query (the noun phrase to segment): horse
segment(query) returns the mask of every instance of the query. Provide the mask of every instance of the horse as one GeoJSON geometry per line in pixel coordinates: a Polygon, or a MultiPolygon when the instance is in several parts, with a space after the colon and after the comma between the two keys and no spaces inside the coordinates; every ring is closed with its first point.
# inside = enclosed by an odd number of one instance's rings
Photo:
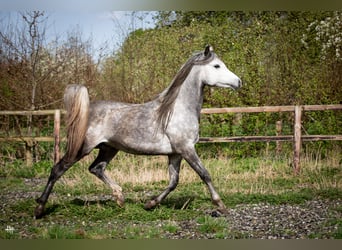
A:
{"type": "Polygon", "coordinates": [[[149,210],[157,206],[178,184],[181,160],[185,160],[207,186],[213,203],[222,214],[227,212],[225,206],[213,185],[210,175],[199,158],[195,149],[195,145],[199,139],[199,125],[200,113],[203,101],[204,86],[212,86],[237,90],[242,84],[240,78],[230,71],[214,52],[212,47],[208,45],[203,51],[193,54],[180,69],[169,86],[152,100],[141,104],[132,104],[119,102],[103,101],[90,102],[87,88],[83,85],[71,84],[66,87],[64,95],[64,101],[67,114],[67,140],[66,153],[53,167],[44,190],[40,197],[36,199],[37,205],[34,213],[36,220],[44,215],[44,208],[55,183],[71,166],[88,154],[95,148],[99,149],[97,157],[89,167],[89,171],[100,179],[112,189],[114,199],[120,207],[124,207],[124,196],[122,192],[122,188],[105,173],[106,166],[120,150],[131,154],[148,155],[163,155],[168,156],[169,184],[164,191],[154,198],[146,202],[144,209],[149,210]]]}

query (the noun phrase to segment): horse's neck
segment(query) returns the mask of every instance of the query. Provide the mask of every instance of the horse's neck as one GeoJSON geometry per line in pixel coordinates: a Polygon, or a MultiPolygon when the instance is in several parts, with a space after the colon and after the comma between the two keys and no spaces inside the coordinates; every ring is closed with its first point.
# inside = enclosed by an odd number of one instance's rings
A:
{"type": "Polygon", "coordinates": [[[182,85],[179,93],[177,99],[178,104],[185,108],[186,112],[188,112],[192,114],[196,114],[197,117],[199,117],[203,101],[203,85],[199,79],[198,74],[194,74],[193,76],[189,75],[189,76],[184,82],[182,85]]]}

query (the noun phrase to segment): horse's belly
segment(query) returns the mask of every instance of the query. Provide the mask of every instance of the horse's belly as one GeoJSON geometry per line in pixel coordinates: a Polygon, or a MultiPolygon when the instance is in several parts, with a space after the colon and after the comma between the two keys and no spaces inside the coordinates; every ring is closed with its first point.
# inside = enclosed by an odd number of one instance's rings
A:
{"type": "Polygon", "coordinates": [[[147,139],[141,138],[136,137],[138,138],[128,137],[130,138],[122,138],[119,140],[112,140],[112,139],[107,142],[107,144],[111,145],[111,146],[128,153],[146,155],[165,155],[173,153],[171,145],[168,140],[163,139],[159,140],[151,140],[151,138],[147,139]]]}

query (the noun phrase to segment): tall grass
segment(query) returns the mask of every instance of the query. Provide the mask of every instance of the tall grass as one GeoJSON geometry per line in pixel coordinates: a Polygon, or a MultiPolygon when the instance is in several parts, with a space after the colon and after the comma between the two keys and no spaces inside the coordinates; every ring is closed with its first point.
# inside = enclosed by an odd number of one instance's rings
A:
{"type": "MultiPolygon", "coordinates": [[[[341,171],[342,157],[339,148],[334,149],[326,152],[322,156],[322,152],[308,151],[301,156],[301,173],[297,176],[293,176],[293,170],[291,166],[292,156],[287,154],[281,155],[263,154],[259,157],[231,158],[227,155],[222,153],[212,158],[205,154],[201,155],[202,160],[212,177],[214,185],[222,195],[241,194],[269,194],[276,195],[306,189],[317,191],[329,189],[342,190],[341,171]]],[[[167,186],[169,179],[167,163],[167,156],[136,156],[120,152],[107,167],[106,173],[127,191],[147,188],[160,190],[167,186]]],[[[85,190],[93,192],[104,192],[110,193],[109,187],[105,186],[101,181],[88,172],[88,167],[95,158],[97,152],[93,152],[70,169],[57,183],[57,188],[67,191],[81,193],[85,190]]],[[[52,162],[40,162],[29,168],[19,162],[6,166],[0,166],[0,176],[36,177],[47,178],[52,166],[52,162]]],[[[197,175],[184,160],[181,166],[179,186],[187,188],[194,183],[198,184],[201,190],[206,193],[206,189],[197,175]]]]}
{"type": "MultiPolygon", "coordinates": [[[[281,195],[303,191],[319,193],[325,190],[342,190],[342,183],[341,154],[337,151],[330,151],[324,159],[318,157],[316,153],[301,155],[301,173],[295,177],[291,164],[293,158],[286,156],[267,156],[248,158],[232,159],[222,155],[216,158],[202,158],[203,163],[211,174],[213,182],[221,195],[226,196],[239,194],[244,195],[281,195]]],[[[117,157],[107,166],[106,173],[123,188],[125,192],[139,191],[156,194],[167,186],[169,179],[167,163],[167,157],[161,156],[136,156],[123,153],[119,153],[117,157]]],[[[95,158],[95,153],[84,159],[69,170],[56,185],[57,190],[64,193],[85,193],[110,194],[110,188],[88,172],[88,167],[95,158]]],[[[194,192],[209,197],[206,187],[197,175],[184,160],[181,166],[179,185],[175,192],[179,189],[183,192],[194,192]]],[[[43,173],[37,170],[39,176],[43,178],[43,173]]],[[[44,172],[48,177],[48,169],[44,172]]]]}

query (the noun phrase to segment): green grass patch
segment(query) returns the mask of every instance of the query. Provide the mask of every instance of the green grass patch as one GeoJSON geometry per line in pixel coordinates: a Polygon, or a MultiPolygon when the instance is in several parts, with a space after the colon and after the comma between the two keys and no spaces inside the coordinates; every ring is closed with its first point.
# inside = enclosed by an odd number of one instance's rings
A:
{"type": "Polygon", "coordinates": [[[206,215],[207,216],[202,216],[197,219],[197,223],[199,224],[199,231],[203,233],[213,233],[220,234],[220,236],[223,232],[227,232],[228,224],[225,218],[216,218],[206,215]]]}
{"type": "Polygon", "coordinates": [[[8,178],[2,177],[0,177],[1,178],[0,185],[0,190],[5,191],[5,190],[9,190],[25,188],[24,182],[22,178],[6,177],[8,178]]]}
{"type": "MultiPolygon", "coordinates": [[[[193,223],[189,230],[194,230],[190,235],[220,239],[229,238],[243,238],[247,237],[244,233],[231,231],[225,218],[213,218],[207,214],[215,209],[212,203],[206,186],[185,162],[182,166],[180,182],[177,188],[159,205],[151,211],[144,210],[144,203],[164,190],[169,183],[165,158],[133,156],[122,154],[108,168],[108,175],[122,186],[126,201],[124,208],[118,207],[111,195],[111,189],[88,172],[88,166],[93,158],[86,159],[72,167],[56,184],[46,207],[46,215],[40,220],[33,220],[33,212],[36,205],[35,200],[43,189],[51,169],[51,164],[47,162],[36,164],[30,169],[18,164],[2,166],[0,170],[1,180],[0,184],[3,216],[0,220],[1,227],[0,238],[5,239],[39,238],[48,239],[111,239],[123,239],[163,238],[178,234],[185,230],[186,222],[193,223]],[[36,181],[27,181],[34,177],[36,181]]],[[[303,158],[301,175],[294,175],[287,159],[266,157],[239,159],[218,158],[202,159],[212,177],[213,183],[227,207],[232,208],[240,204],[251,204],[264,203],[276,205],[281,204],[301,204],[314,199],[334,200],[342,198],[340,159],[334,158],[317,159],[303,158]]],[[[341,238],[341,219],[335,218],[327,223],[338,226],[328,237],[341,238]]],[[[318,232],[314,232],[307,238],[325,238],[318,232]]],[[[341,207],[337,207],[333,212],[341,214],[341,207]]]]}

